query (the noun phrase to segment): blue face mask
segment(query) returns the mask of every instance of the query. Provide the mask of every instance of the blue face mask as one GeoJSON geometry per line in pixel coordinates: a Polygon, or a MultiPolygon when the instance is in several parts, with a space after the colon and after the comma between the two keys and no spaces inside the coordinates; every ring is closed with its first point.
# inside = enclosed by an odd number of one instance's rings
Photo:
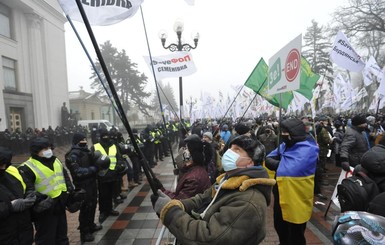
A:
{"type": "Polygon", "coordinates": [[[225,172],[236,169],[237,167],[236,163],[240,156],[240,155],[233,151],[234,150],[228,149],[224,154],[222,157],[222,166],[225,172]]]}

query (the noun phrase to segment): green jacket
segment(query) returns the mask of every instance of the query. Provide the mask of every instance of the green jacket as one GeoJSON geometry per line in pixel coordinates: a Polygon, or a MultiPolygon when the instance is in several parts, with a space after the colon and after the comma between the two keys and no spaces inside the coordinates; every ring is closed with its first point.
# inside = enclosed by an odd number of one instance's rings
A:
{"type": "MultiPolygon", "coordinates": [[[[162,209],[160,216],[163,223],[182,245],[194,244],[221,245],[258,244],[263,240],[266,234],[266,209],[270,202],[271,187],[275,184],[275,180],[269,179],[266,170],[261,167],[250,167],[252,168],[241,169],[227,179],[223,184],[216,197],[216,185],[208,189],[203,193],[182,201],[172,200],[162,209]],[[202,219],[199,215],[207,208],[206,213],[202,219]]],[[[217,184],[224,180],[225,173],[217,178],[217,184]]]]}

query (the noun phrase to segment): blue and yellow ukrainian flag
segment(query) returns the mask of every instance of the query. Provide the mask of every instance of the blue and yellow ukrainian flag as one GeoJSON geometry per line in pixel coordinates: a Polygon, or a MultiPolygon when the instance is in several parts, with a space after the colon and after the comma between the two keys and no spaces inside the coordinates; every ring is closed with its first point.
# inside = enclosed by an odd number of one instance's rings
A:
{"type": "MultiPolygon", "coordinates": [[[[297,143],[289,149],[285,151],[285,144],[280,144],[280,149],[281,159],[276,174],[276,179],[279,192],[279,200],[282,212],[283,220],[291,223],[300,224],[307,222],[311,218],[313,205],[314,191],[314,179],[316,168],[319,149],[317,145],[313,144],[306,140],[297,143]]],[[[269,154],[269,156],[277,156],[277,149],[269,154]]]]}

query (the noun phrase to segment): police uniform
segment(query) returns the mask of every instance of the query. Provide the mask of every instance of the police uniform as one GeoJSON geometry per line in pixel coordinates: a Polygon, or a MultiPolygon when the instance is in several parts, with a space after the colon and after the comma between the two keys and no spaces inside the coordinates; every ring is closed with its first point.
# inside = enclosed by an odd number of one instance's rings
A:
{"type": "Polygon", "coordinates": [[[0,244],[32,244],[33,240],[33,229],[31,220],[30,209],[34,202],[33,199],[28,208],[26,205],[20,210],[15,211],[11,202],[18,199],[23,199],[28,195],[34,196],[33,190],[33,186],[27,186],[19,172],[14,166],[10,166],[11,162],[12,154],[10,150],[0,146],[0,163],[4,168],[0,169],[0,244]]]}
{"type": "MultiPolygon", "coordinates": [[[[31,157],[18,168],[22,174],[29,182],[33,183],[36,191],[41,196],[48,196],[48,199],[52,199],[52,205],[48,208],[40,213],[33,213],[33,219],[35,226],[36,233],[35,236],[35,245],[45,244],[49,245],[54,244],[69,244],[67,233],[66,204],[68,195],[67,192],[71,192],[73,189],[70,179],[60,160],[51,154],[42,156],[37,155],[44,149],[50,150],[51,145],[47,138],[40,137],[33,140],[30,147],[31,157]]],[[[38,205],[38,202],[34,205],[38,205]]]]}
{"type": "Polygon", "coordinates": [[[117,169],[116,169],[118,158],[121,159],[121,157],[115,144],[112,143],[109,133],[105,128],[100,131],[100,143],[95,144],[91,148],[92,153],[99,151],[103,155],[107,155],[110,159],[110,164],[108,169],[101,171],[99,171],[98,176],[99,203],[99,209],[100,213],[99,218],[99,222],[102,223],[109,215],[115,216],[119,215],[119,212],[113,209],[113,200],[114,196],[117,197],[120,193],[120,186],[119,177],[121,180],[121,176],[118,176],[117,169]]]}
{"type": "Polygon", "coordinates": [[[69,152],[66,153],[65,160],[66,165],[70,172],[76,189],[81,189],[85,190],[85,198],[80,208],[79,217],[79,228],[82,242],[89,242],[94,240],[92,233],[93,232],[102,228],[101,226],[94,223],[97,200],[97,188],[96,177],[98,169],[93,162],[93,157],[86,145],[78,144],[87,137],[81,133],[75,133],[73,137],[72,146],[69,152]]]}

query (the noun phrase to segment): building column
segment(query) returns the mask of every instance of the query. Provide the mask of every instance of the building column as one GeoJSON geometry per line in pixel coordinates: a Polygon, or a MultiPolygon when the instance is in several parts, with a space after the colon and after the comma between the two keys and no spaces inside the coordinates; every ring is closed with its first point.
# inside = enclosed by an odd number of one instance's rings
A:
{"type": "Polygon", "coordinates": [[[29,64],[31,77],[30,78],[32,86],[33,106],[33,110],[35,122],[35,127],[40,128],[47,127],[49,115],[50,114],[48,104],[48,89],[46,85],[45,61],[43,51],[44,53],[42,34],[41,30],[42,22],[42,18],[36,14],[25,14],[28,24],[28,37],[29,64]]]}

